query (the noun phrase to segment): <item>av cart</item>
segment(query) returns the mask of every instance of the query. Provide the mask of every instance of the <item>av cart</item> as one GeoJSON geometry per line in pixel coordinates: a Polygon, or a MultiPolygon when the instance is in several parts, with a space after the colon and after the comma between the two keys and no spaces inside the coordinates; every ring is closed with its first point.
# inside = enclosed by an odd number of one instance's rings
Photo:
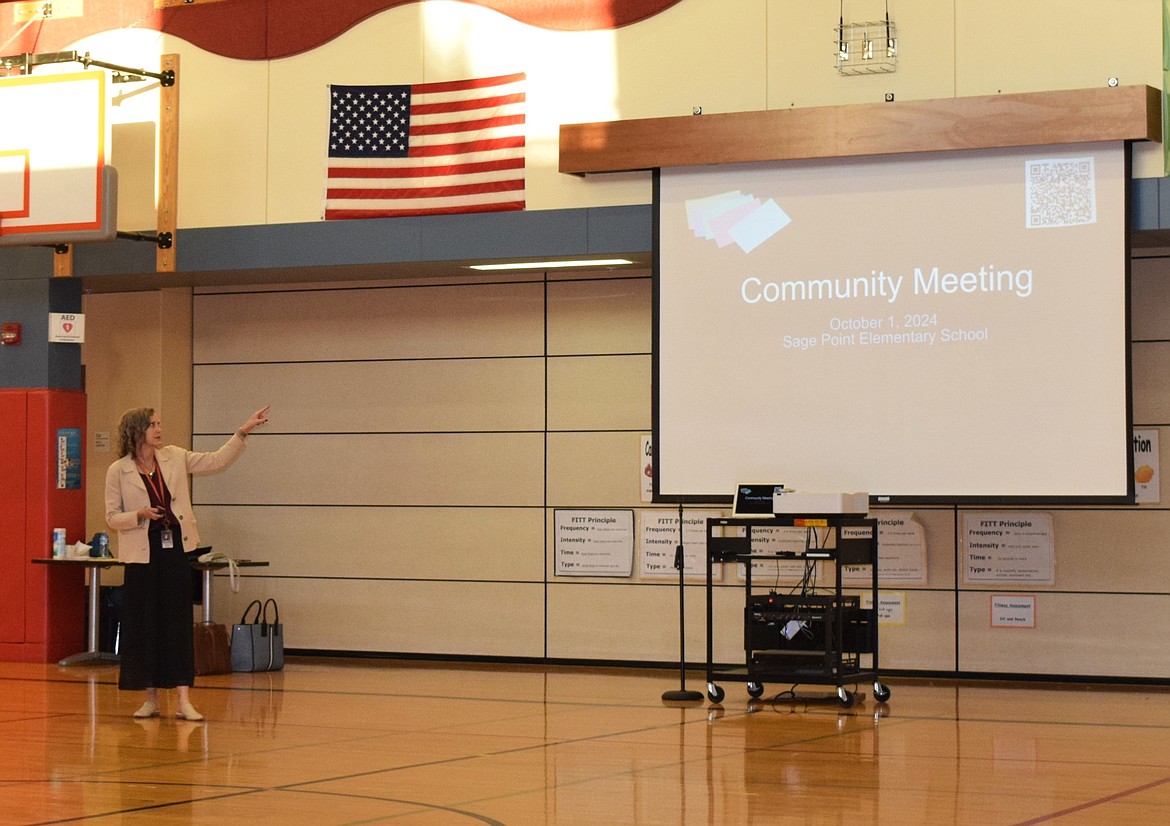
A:
{"type": "Polygon", "coordinates": [[[720,703],[725,695],[719,680],[746,682],[749,696],[761,697],[766,682],[835,685],[841,706],[852,707],[855,695],[846,686],[872,680],[875,700],[888,701],[891,691],[879,681],[877,520],[863,516],[835,515],[802,516],[782,514],[772,517],[707,519],[707,694],[712,703],[720,703]],[[743,667],[717,668],[714,662],[713,563],[740,563],[745,566],[743,619],[745,662],[743,667]],[[773,589],[759,593],[753,584],[753,563],[762,560],[799,560],[805,562],[805,578],[785,594],[773,589]],[[764,552],[753,550],[752,533],[767,529],[803,527],[806,538],[804,551],[764,552]],[[868,566],[872,574],[869,581],[870,607],[863,607],[860,596],[843,593],[843,566],[868,566]],[[834,587],[821,589],[810,586],[815,567],[834,562],[834,587]],[[863,665],[863,655],[868,656],[868,665],[863,665]]]}

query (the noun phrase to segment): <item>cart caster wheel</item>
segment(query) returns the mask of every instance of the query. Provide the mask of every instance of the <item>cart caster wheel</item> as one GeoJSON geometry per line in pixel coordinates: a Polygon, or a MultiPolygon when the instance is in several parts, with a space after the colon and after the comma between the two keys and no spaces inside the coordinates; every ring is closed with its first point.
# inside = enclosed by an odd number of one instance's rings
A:
{"type": "Polygon", "coordinates": [[[849,708],[853,706],[854,702],[854,694],[843,687],[838,687],[837,692],[838,700],[841,706],[845,708],[849,708]]]}
{"type": "Polygon", "coordinates": [[[760,698],[764,691],[764,684],[757,682],[748,682],[747,687],[747,692],[751,698],[760,698]]]}
{"type": "Polygon", "coordinates": [[[873,686],[874,690],[874,697],[877,702],[884,703],[888,701],[891,695],[890,689],[881,683],[876,681],[873,686]]]}
{"type": "Polygon", "coordinates": [[[712,683],[708,683],[707,690],[707,696],[712,703],[721,703],[725,696],[724,690],[720,687],[712,683]]]}

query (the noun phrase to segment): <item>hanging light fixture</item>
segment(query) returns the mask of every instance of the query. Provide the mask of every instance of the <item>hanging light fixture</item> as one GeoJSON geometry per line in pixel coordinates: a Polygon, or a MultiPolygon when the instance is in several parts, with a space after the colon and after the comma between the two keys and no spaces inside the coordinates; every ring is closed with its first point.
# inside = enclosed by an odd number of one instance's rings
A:
{"type": "Polygon", "coordinates": [[[835,62],[838,72],[843,75],[888,73],[896,71],[898,47],[895,23],[890,19],[889,0],[885,0],[885,18],[864,22],[846,23],[844,17],[844,0],[839,1],[839,24],[836,29],[835,62]],[[881,42],[884,29],[884,43],[881,42]]]}

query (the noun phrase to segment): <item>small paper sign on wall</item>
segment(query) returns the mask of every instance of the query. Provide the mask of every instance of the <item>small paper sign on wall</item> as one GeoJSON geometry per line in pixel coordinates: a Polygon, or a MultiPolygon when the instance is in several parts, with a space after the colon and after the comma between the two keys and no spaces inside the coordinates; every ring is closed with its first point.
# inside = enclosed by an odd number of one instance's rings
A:
{"type": "Polygon", "coordinates": [[[633,510],[554,510],[554,541],[555,575],[560,576],[609,576],[628,577],[632,574],[634,539],[633,510]]]}
{"type": "Polygon", "coordinates": [[[1158,430],[1154,429],[1133,430],[1132,444],[1135,486],[1135,503],[1159,504],[1160,500],[1160,481],[1158,471],[1160,464],[1158,438],[1158,430]]]}
{"type": "MultiPolygon", "coordinates": [[[[878,610],[877,615],[879,624],[890,625],[906,625],[906,592],[890,591],[880,591],[878,597],[878,610]]],[[[873,600],[872,593],[862,593],[861,598],[861,607],[868,610],[873,608],[873,600]]]]}
{"type": "MultiPolygon", "coordinates": [[[[869,515],[878,520],[879,556],[879,582],[884,583],[902,582],[920,584],[927,584],[927,551],[924,527],[914,519],[914,513],[874,512],[869,515]]],[[[871,581],[872,575],[871,566],[845,566],[843,570],[843,581],[847,584],[865,585],[871,581]]]]}
{"type": "Polygon", "coordinates": [[[74,313],[49,313],[49,341],[56,343],[84,343],[84,314],[74,313]]]}
{"type": "Polygon", "coordinates": [[[967,583],[994,582],[1029,582],[1047,584],[1055,584],[1052,515],[1043,513],[968,512],[963,515],[964,579],[967,583]]]}
{"type": "Polygon", "coordinates": [[[642,502],[648,503],[653,501],[653,460],[652,437],[648,435],[642,435],[640,442],[640,447],[638,469],[639,484],[642,502]]]}
{"type": "Polygon", "coordinates": [[[82,486],[82,457],[81,430],[77,428],[59,428],[57,432],[56,471],[56,486],[58,490],[79,490],[82,486]]]}
{"type": "Polygon", "coordinates": [[[992,594],[990,598],[991,628],[1019,628],[1034,629],[1036,625],[1036,597],[1032,595],[1008,594],[992,594]]]}
{"type": "MultiPolygon", "coordinates": [[[[706,579],[704,565],[707,557],[706,542],[707,519],[721,516],[719,511],[697,511],[685,513],[683,519],[683,535],[679,537],[679,520],[677,511],[663,511],[647,510],[641,512],[642,577],[678,577],[675,559],[680,541],[683,545],[684,578],[706,579]]],[[[721,576],[721,565],[715,562],[712,566],[713,577],[717,579],[721,576]]]]}

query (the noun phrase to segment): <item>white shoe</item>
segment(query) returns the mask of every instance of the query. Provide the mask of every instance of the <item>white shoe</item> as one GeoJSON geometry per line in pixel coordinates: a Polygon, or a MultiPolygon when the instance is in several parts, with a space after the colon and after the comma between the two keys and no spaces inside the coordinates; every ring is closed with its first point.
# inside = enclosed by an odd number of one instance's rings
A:
{"type": "Polygon", "coordinates": [[[190,721],[201,721],[205,718],[188,702],[182,704],[176,714],[177,719],[184,719],[190,721]]]}
{"type": "Polygon", "coordinates": [[[148,699],[133,715],[134,718],[150,718],[159,716],[159,709],[157,703],[148,699]]]}

